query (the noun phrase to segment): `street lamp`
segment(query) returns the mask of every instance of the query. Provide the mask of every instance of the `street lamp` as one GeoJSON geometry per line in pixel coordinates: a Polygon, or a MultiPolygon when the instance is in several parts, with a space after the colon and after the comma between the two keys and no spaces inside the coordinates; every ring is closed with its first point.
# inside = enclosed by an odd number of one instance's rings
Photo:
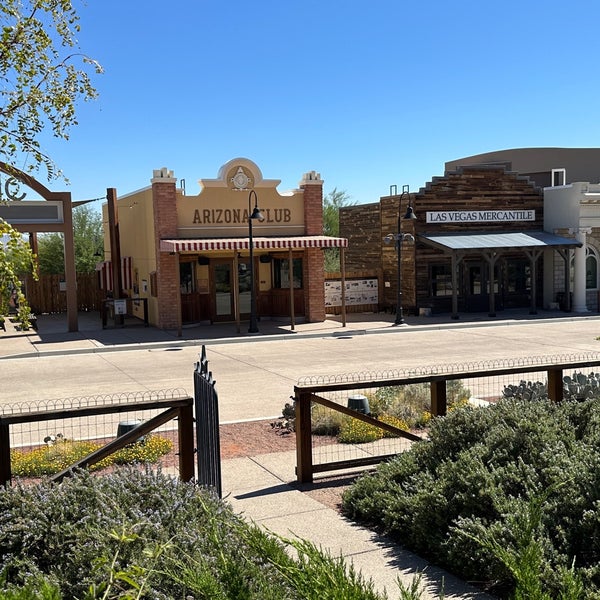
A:
{"type": "Polygon", "coordinates": [[[402,241],[414,242],[415,238],[411,233],[402,233],[401,227],[402,219],[413,220],[417,218],[410,203],[410,194],[408,185],[404,185],[399,199],[397,227],[397,232],[393,234],[389,234],[385,236],[384,241],[387,245],[394,239],[397,255],[397,291],[396,314],[394,325],[399,325],[404,324],[402,308],[402,295],[401,282],[402,278],[401,265],[401,257],[402,241]],[[402,201],[405,196],[407,197],[407,208],[406,213],[402,217],[402,201]]]}
{"type": "Polygon", "coordinates": [[[254,278],[253,249],[253,220],[264,221],[264,218],[259,209],[257,195],[255,191],[251,189],[248,199],[248,213],[249,235],[249,249],[250,271],[250,289],[251,294],[250,311],[250,319],[248,333],[258,333],[259,331],[257,322],[256,305],[256,296],[254,278]],[[251,208],[252,198],[254,198],[254,207],[251,213],[251,208]]]}

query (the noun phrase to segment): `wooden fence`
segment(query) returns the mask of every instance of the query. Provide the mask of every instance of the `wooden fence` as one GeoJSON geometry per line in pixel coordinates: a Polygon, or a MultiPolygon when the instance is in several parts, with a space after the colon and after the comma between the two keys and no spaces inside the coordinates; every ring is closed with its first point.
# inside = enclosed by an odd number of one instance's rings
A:
{"type": "MultiPolygon", "coordinates": [[[[40,275],[39,280],[35,281],[32,276],[28,276],[25,282],[25,295],[34,314],[53,313],[66,313],[67,309],[65,281],[64,275],[40,275]]],[[[77,277],[77,311],[99,311],[103,297],[103,293],[99,288],[98,277],[97,273],[85,274],[79,273],[77,277]]]]}
{"type": "Polygon", "coordinates": [[[515,375],[545,373],[547,394],[550,400],[562,401],[565,389],[569,390],[568,378],[563,377],[567,369],[576,371],[600,366],[600,353],[574,356],[536,357],[503,361],[487,361],[483,363],[436,366],[409,373],[385,373],[381,374],[357,373],[325,380],[325,378],[306,378],[294,386],[296,443],[297,459],[296,473],[298,482],[312,482],[315,473],[354,468],[377,464],[389,459],[392,455],[386,454],[313,464],[312,403],[316,403],[413,442],[423,441],[420,437],[382,422],[366,414],[362,414],[324,396],[336,392],[354,393],[369,389],[427,383],[430,387],[430,411],[433,416],[445,416],[447,411],[447,383],[459,380],[474,380],[515,375]]]}
{"type": "MultiPolygon", "coordinates": [[[[134,411],[162,411],[120,436],[51,477],[52,481],[59,481],[77,468],[88,468],[173,419],[177,421],[179,476],[184,482],[194,479],[195,466],[193,398],[188,397],[176,390],[168,390],[110,397],[97,397],[66,399],[46,408],[40,408],[36,402],[28,405],[3,406],[0,415],[0,484],[5,485],[9,484],[12,478],[11,465],[11,427],[34,423],[46,423],[59,420],[70,420],[88,417],[97,419],[106,415],[122,414],[134,411]]],[[[85,439],[94,439],[88,433],[85,439]]],[[[105,434],[99,435],[98,439],[104,438],[105,434]]]]}

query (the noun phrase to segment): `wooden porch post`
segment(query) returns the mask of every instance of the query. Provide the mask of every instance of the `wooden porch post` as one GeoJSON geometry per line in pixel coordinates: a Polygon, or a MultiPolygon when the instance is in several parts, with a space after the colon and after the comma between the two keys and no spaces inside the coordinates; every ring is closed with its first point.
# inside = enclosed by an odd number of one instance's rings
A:
{"type": "Polygon", "coordinates": [[[289,264],[290,282],[290,316],[291,330],[294,331],[295,329],[295,314],[294,295],[294,291],[293,278],[294,280],[293,271],[293,251],[290,246],[288,257],[289,264]]]}

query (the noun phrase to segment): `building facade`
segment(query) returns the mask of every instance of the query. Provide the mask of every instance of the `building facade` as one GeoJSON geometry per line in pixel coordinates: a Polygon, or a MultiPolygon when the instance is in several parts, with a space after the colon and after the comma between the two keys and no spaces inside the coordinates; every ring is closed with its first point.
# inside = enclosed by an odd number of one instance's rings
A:
{"type": "Polygon", "coordinates": [[[570,253],[582,243],[567,231],[564,236],[544,228],[544,192],[528,178],[508,169],[505,164],[491,165],[461,166],[435,178],[417,193],[390,194],[374,204],[346,207],[340,211],[340,234],[350,240],[346,260],[348,269],[370,268],[380,264],[384,274],[383,308],[397,306],[399,283],[401,292],[400,299],[405,309],[415,314],[422,312],[451,312],[456,319],[459,313],[487,311],[490,315],[505,308],[528,307],[532,313],[539,307],[556,302],[556,297],[544,285],[545,257],[557,255],[567,262],[562,272],[564,278],[560,290],[567,290],[570,253]],[[417,219],[404,219],[409,204],[417,219]],[[401,241],[393,244],[385,244],[392,239],[401,241]]]}
{"type": "Polygon", "coordinates": [[[143,305],[147,306],[149,323],[163,329],[178,329],[189,324],[208,322],[240,322],[253,317],[283,319],[317,322],[325,319],[323,248],[347,246],[347,239],[323,236],[323,181],[317,172],[308,172],[303,176],[298,189],[280,194],[277,189],[280,180],[264,179],[258,165],[245,158],[237,158],[222,166],[216,179],[199,180],[201,191],[196,195],[187,195],[184,185],[166,168],[154,171],[150,187],[119,197],[114,208],[110,204],[104,205],[105,247],[110,249],[102,268],[120,264],[129,265],[123,274],[120,295],[130,298],[133,312],[139,316],[143,305]]]}

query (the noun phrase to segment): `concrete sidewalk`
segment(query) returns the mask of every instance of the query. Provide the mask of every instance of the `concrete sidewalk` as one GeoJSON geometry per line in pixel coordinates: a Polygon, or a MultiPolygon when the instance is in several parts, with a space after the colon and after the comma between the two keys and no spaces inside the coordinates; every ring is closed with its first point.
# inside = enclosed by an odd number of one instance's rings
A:
{"type": "Polygon", "coordinates": [[[247,334],[247,323],[241,323],[239,331],[234,323],[197,325],[183,328],[181,332],[147,327],[135,321],[124,327],[102,329],[100,318],[97,313],[79,313],[79,332],[68,332],[65,314],[41,315],[37,318],[37,330],[18,331],[15,324],[6,320],[6,332],[0,331],[0,358],[45,356],[102,352],[122,350],[209,345],[247,341],[287,340],[310,337],[343,336],[353,336],[370,333],[393,333],[402,328],[414,331],[424,331],[520,324],[536,321],[550,322],[600,319],[600,313],[579,314],[540,310],[537,315],[530,315],[526,309],[499,311],[496,317],[490,317],[485,313],[464,314],[454,321],[449,314],[429,316],[406,316],[404,325],[394,326],[395,315],[387,313],[349,313],[344,324],[340,315],[328,315],[326,321],[317,323],[297,323],[293,330],[287,321],[260,320],[258,334],[247,334]]]}
{"type": "Polygon", "coordinates": [[[298,537],[310,541],[335,557],[342,556],[367,578],[372,580],[376,591],[385,592],[390,600],[400,598],[397,582],[398,578],[407,586],[411,585],[413,578],[422,573],[422,600],[438,600],[443,589],[446,599],[492,600],[492,597],[478,590],[445,571],[431,564],[387,539],[365,528],[357,526],[334,510],[320,503],[301,491],[295,482],[295,452],[285,452],[223,461],[222,466],[223,496],[236,512],[274,533],[286,538],[298,537]]]}

